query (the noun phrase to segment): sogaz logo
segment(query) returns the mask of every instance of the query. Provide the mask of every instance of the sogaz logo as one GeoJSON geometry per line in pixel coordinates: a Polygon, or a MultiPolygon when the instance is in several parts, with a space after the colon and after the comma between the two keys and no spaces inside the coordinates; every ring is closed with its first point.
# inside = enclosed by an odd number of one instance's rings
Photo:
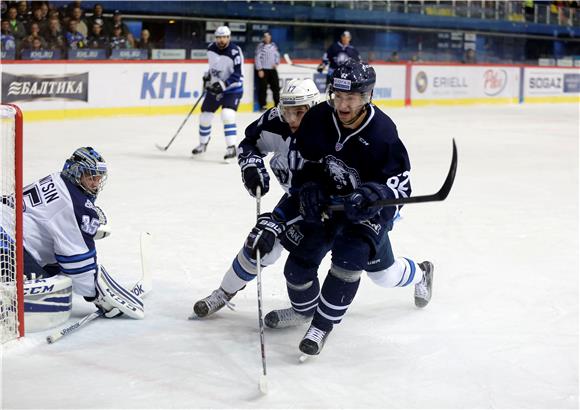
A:
{"type": "Polygon", "coordinates": [[[428,79],[426,73],[422,71],[420,71],[417,75],[415,79],[415,84],[416,88],[419,93],[424,93],[426,90],[428,86],[428,79]]]}

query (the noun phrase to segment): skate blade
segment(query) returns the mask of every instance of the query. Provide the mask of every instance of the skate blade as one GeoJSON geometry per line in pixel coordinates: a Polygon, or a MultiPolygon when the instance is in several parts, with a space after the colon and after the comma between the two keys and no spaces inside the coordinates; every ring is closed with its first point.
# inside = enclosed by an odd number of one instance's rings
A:
{"type": "Polygon", "coordinates": [[[266,395],[268,392],[268,388],[267,379],[265,375],[263,373],[260,377],[259,382],[259,389],[262,394],[266,395]]]}

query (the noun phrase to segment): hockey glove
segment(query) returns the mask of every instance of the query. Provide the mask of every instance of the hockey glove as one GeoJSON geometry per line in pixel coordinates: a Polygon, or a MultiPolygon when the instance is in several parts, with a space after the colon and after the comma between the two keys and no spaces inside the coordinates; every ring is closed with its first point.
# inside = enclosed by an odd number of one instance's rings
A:
{"type": "Polygon", "coordinates": [[[209,72],[204,73],[204,74],[202,78],[203,84],[203,89],[207,89],[209,87],[211,79],[211,74],[210,76],[209,72]]]}
{"type": "Polygon", "coordinates": [[[387,198],[389,189],[386,185],[372,182],[371,182],[360,185],[353,193],[346,197],[344,204],[345,217],[352,222],[359,222],[370,219],[378,214],[383,207],[381,206],[372,206],[373,203],[379,200],[387,198]]]}
{"type": "Polygon", "coordinates": [[[244,246],[253,258],[256,258],[256,253],[259,249],[261,257],[271,252],[275,244],[276,238],[286,230],[286,226],[283,222],[276,220],[273,214],[269,213],[266,213],[259,216],[257,223],[248,236],[244,246]]]}
{"type": "Polygon", "coordinates": [[[221,94],[224,92],[225,88],[226,87],[224,82],[220,81],[216,81],[208,87],[208,91],[211,93],[216,95],[221,94]]]}
{"type": "Polygon", "coordinates": [[[322,63],[317,66],[316,70],[318,73],[322,73],[324,69],[325,65],[322,63]]]}
{"type": "Polygon", "coordinates": [[[312,182],[308,182],[302,186],[299,194],[300,204],[300,213],[306,222],[320,224],[322,220],[322,216],[329,201],[328,197],[323,191],[319,184],[312,182]]]}
{"type": "Polygon", "coordinates": [[[263,161],[263,158],[258,155],[250,154],[245,156],[241,156],[238,162],[241,169],[243,184],[252,197],[256,197],[257,188],[260,187],[262,197],[269,191],[269,182],[270,178],[263,161]]]}

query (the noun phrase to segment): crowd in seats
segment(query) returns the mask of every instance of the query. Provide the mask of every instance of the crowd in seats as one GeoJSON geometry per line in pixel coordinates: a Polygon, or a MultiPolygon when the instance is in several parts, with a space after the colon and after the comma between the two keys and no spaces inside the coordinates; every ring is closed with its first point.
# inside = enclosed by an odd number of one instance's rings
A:
{"type": "Polygon", "coordinates": [[[103,49],[109,51],[116,49],[146,49],[150,58],[151,50],[156,47],[147,28],[142,30],[140,38],[136,39],[124,22],[122,14],[118,11],[114,11],[111,17],[105,17],[106,13],[102,4],[96,4],[92,10],[85,12],[81,6],[81,1],[74,1],[70,3],[39,1],[20,1],[16,2],[3,2],[0,41],[0,49],[4,51],[14,51],[17,59],[26,50],[58,50],[62,56],[66,56],[69,49],[103,49]]]}

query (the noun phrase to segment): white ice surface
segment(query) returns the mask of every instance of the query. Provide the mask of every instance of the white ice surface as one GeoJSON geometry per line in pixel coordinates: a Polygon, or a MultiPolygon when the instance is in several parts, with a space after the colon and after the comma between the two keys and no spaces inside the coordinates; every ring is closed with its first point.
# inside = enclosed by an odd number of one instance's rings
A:
{"type": "MultiPolygon", "coordinates": [[[[146,320],[101,319],[49,346],[44,341],[47,332],[30,334],[3,347],[1,407],[55,409],[124,408],[578,408],[578,293],[578,167],[579,117],[577,105],[518,105],[500,106],[389,109],[410,152],[414,195],[437,191],[447,171],[451,154],[451,137],[456,137],[459,153],[458,177],[446,202],[409,206],[391,236],[395,253],[420,260],[429,259],[435,263],[434,298],[424,311],[413,307],[412,288],[380,289],[364,277],[356,298],[342,324],[336,326],[320,356],[299,365],[297,346],[306,328],[266,331],[269,395],[261,396],[257,388],[261,370],[255,283],[236,296],[236,312],[226,309],[204,321],[187,321],[193,302],[216,288],[255,220],[255,203],[242,186],[237,165],[219,163],[225,149],[219,117],[214,120],[214,136],[204,160],[192,160],[189,153],[197,140],[198,116],[194,116],[168,152],[159,152],[153,143],[166,144],[182,121],[183,116],[26,123],[25,132],[25,182],[29,182],[60,168],[68,155],[79,146],[92,145],[104,155],[110,167],[109,180],[98,202],[107,213],[114,234],[98,244],[99,259],[122,284],[130,285],[140,276],[138,233],[145,229],[155,234],[154,289],[146,301],[146,320]]],[[[264,310],[288,306],[283,275],[283,259],[263,273],[264,310]]],[[[94,309],[81,299],[75,299],[71,323],[94,309]]],[[[282,192],[273,181],[271,192],[263,199],[263,209],[271,209],[282,192]]],[[[255,118],[255,114],[239,114],[239,131],[255,118]]],[[[329,267],[327,258],[320,270],[322,278],[329,267]]]]}

